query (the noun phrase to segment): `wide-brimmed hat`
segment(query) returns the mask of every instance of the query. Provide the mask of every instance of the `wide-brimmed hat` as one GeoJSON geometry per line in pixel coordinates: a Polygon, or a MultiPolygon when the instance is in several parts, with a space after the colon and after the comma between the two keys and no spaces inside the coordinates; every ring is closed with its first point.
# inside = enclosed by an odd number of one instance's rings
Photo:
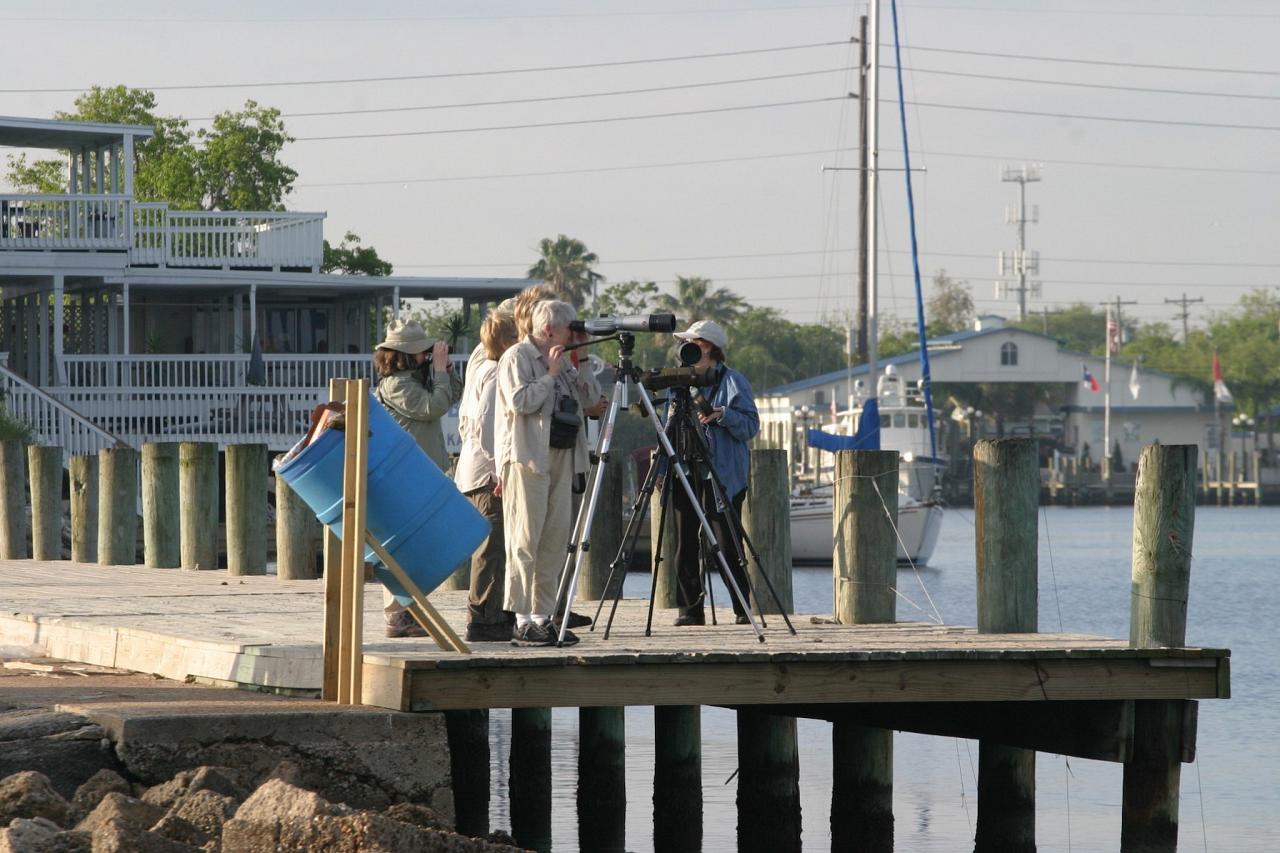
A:
{"type": "Polygon", "coordinates": [[[709,320],[695,321],[685,332],[676,332],[673,336],[679,339],[689,341],[697,339],[705,340],[714,345],[723,351],[727,346],[727,335],[725,331],[718,323],[709,320]]]}
{"type": "Polygon", "coordinates": [[[431,347],[433,343],[419,323],[412,320],[405,321],[395,320],[388,325],[386,339],[376,346],[381,349],[389,349],[408,354],[416,354],[425,351],[431,347]]]}

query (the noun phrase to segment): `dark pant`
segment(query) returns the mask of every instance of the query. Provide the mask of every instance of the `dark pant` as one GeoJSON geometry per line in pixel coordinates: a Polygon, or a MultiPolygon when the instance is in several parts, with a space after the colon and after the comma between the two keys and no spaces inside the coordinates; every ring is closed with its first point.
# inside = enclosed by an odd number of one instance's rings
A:
{"type": "MultiPolygon", "coordinates": [[[[699,615],[703,613],[705,594],[701,577],[700,545],[701,527],[697,516],[682,486],[677,481],[673,483],[672,503],[675,513],[677,588],[677,603],[681,615],[699,615]]],[[[724,516],[716,511],[710,483],[704,480],[693,480],[692,484],[698,494],[700,503],[720,544],[735,581],[749,605],[749,589],[745,569],[738,564],[737,556],[742,550],[741,537],[732,538],[724,516]]],[[[735,531],[741,532],[741,513],[746,494],[745,488],[729,501],[729,510],[732,515],[735,531]]],[[[708,552],[708,571],[713,573],[719,572],[719,560],[708,552]]],[[[730,591],[731,604],[736,615],[745,615],[742,605],[730,591]]]]}
{"type": "Polygon", "coordinates": [[[503,624],[509,620],[503,607],[505,576],[505,553],[502,502],[494,493],[491,485],[465,493],[467,497],[475,507],[491,524],[491,533],[472,555],[469,600],[469,619],[472,624],[503,624]]]}

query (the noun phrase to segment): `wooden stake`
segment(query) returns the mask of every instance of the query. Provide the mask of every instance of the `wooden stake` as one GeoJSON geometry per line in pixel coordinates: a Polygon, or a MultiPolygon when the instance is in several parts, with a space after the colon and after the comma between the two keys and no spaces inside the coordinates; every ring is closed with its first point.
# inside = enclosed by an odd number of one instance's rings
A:
{"type": "Polygon", "coordinates": [[[98,490],[98,456],[88,456],[73,456],[70,460],[70,506],[72,561],[79,563],[96,563],[97,551],[98,490]]]}
{"type": "Polygon", "coordinates": [[[658,706],[654,708],[655,734],[654,813],[654,849],[676,853],[691,853],[702,850],[703,832],[703,806],[701,771],[701,708],[697,706],[658,706]]]}
{"type": "Polygon", "coordinates": [[[14,439],[0,442],[0,477],[3,481],[0,485],[0,559],[25,559],[28,555],[27,537],[26,468],[27,455],[22,441],[14,439]]]}
{"type": "Polygon", "coordinates": [[[100,565],[134,565],[136,560],[138,517],[138,452],[132,448],[103,448],[99,453],[99,492],[98,561],[100,565]]]}
{"type": "Polygon", "coordinates": [[[280,475],[275,474],[276,519],[275,530],[277,580],[309,580],[316,578],[316,544],[319,537],[319,523],[312,511],[280,475]]]}
{"type": "MultiPolygon", "coordinates": [[[[324,617],[322,699],[328,701],[340,701],[339,676],[340,634],[342,607],[342,575],[341,566],[342,548],[341,539],[326,525],[323,534],[324,596],[324,617]]],[[[345,403],[347,379],[330,379],[329,398],[331,402],[345,403]]]]}
{"type": "Polygon", "coordinates": [[[218,568],[219,547],[218,536],[219,512],[218,445],[207,442],[183,442],[179,447],[180,545],[180,564],[184,570],[212,570],[218,568]]]}
{"type": "Polygon", "coordinates": [[[413,600],[407,609],[433,638],[439,647],[445,650],[470,653],[469,649],[448,623],[430,603],[426,596],[400,565],[371,534],[366,531],[365,541],[413,600]]]}
{"type": "Polygon", "coordinates": [[[604,853],[625,853],[626,794],[625,777],[625,707],[582,707],[579,712],[578,780],[577,796],[579,849],[600,851],[604,853]]]}
{"type": "MultiPolygon", "coordinates": [[[[1131,628],[1130,645],[1136,648],[1184,646],[1194,526],[1197,447],[1193,445],[1156,445],[1143,447],[1136,482],[1132,560],[1131,628]]],[[[1121,848],[1126,853],[1172,853],[1177,849],[1179,796],[1183,730],[1181,721],[1192,703],[1173,701],[1135,701],[1134,754],[1123,773],[1121,848]]]]}
{"type": "MultiPolygon", "coordinates": [[[[1029,439],[980,440],[974,447],[974,463],[978,628],[981,633],[1035,632],[1037,628],[1038,581],[1037,554],[1039,471],[1036,444],[1029,439]]],[[[1035,851],[1035,752],[980,740],[976,851],[1035,851]]]]}
{"type": "Polygon", "coordinates": [[[552,716],[549,708],[512,708],[509,797],[512,835],[518,847],[543,851],[551,849],[551,788],[552,784],[551,747],[552,716]]]}
{"type": "Polygon", "coordinates": [[[180,460],[179,443],[144,443],[142,450],[142,492],[144,547],[144,564],[151,567],[172,568],[181,566],[181,542],[180,529],[181,501],[174,498],[180,494],[180,460]]]}
{"type": "Polygon", "coordinates": [[[364,551],[367,509],[368,417],[368,380],[347,380],[346,393],[346,421],[344,449],[342,572],[343,581],[342,598],[343,607],[339,701],[345,704],[361,704],[363,661],[363,613],[364,551]]]}
{"type": "Polygon", "coordinates": [[[61,493],[63,466],[61,447],[32,445],[27,448],[29,465],[32,520],[32,559],[45,561],[62,559],[62,504],[61,493]]]}
{"type": "Polygon", "coordinates": [[[786,451],[781,449],[753,449],[750,453],[750,468],[747,495],[743,510],[743,529],[760,553],[759,566],[747,551],[750,583],[754,602],[761,612],[768,614],[780,612],[761,571],[767,574],[786,612],[793,613],[792,552],[790,529],[790,491],[786,451]]]}
{"type": "Polygon", "coordinates": [[[266,575],[266,535],[268,454],[265,444],[237,444],[226,446],[226,540],[228,571],[231,576],[266,575]]]}
{"type": "Polygon", "coordinates": [[[801,812],[798,783],[799,777],[796,718],[775,715],[752,709],[739,709],[737,715],[739,771],[737,793],[738,826],[737,831],[737,850],[764,853],[781,853],[801,850],[801,812]]]}

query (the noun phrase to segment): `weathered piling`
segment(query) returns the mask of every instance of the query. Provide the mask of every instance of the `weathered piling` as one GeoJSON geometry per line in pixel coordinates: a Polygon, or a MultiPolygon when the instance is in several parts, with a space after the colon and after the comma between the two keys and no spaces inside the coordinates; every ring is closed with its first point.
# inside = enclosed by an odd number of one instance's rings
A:
{"type": "Polygon", "coordinates": [[[99,453],[99,483],[98,562],[102,565],[132,565],[136,563],[138,516],[138,452],[130,447],[103,448],[99,453]]]}
{"type": "MultiPolygon", "coordinates": [[[[1135,496],[1133,541],[1130,645],[1136,648],[1184,646],[1194,526],[1197,447],[1193,445],[1155,445],[1144,447],[1139,462],[1135,496]]],[[[1194,713],[1192,701],[1135,701],[1134,752],[1123,772],[1121,848],[1126,853],[1173,853],[1177,847],[1180,768],[1183,752],[1183,718],[1194,713]]]]}
{"type": "Polygon", "coordinates": [[[63,465],[61,447],[31,445],[27,447],[29,472],[32,520],[32,557],[37,560],[58,560],[62,558],[62,528],[63,508],[61,494],[63,465]]]}
{"type": "Polygon", "coordinates": [[[475,837],[487,835],[489,831],[490,774],[489,713],[487,709],[444,712],[449,745],[456,829],[460,834],[475,837]]]}
{"type": "Polygon", "coordinates": [[[793,611],[792,554],[790,531],[790,491],[786,450],[780,449],[753,449],[750,453],[750,467],[747,494],[743,509],[743,529],[748,539],[755,545],[760,557],[758,565],[748,552],[749,579],[754,601],[762,613],[780,613],[778,603],[787,614],[793,611]],[[770,594],[770,582],[778,600],[770,594]]]}
{"type": "MultiPolygon", "coordinates": [[[[581,600],[599,600],[606,597],[605,585],[609,575],[610,565],[617,555],[622,539],[622,459],[615,453],[600,469],[601,480],[599,493],[589,540],[590,548],[585,557],[578,595],[581,600]]],[[[615,584],[621,584],[626,567],[620,566],[614,580],[615,584]]]]}
{"type": "Polygon", "coordinates": [[[577,796],[579,849],[598,851],[602,853],[625,853],[626,788],[625,783],[625,707],[584,707],[579,709],[578,783],[577,796]]]}
{"type": "Polygon", "coordinates": [[[0,559],[25,559],[28,555],[26,522],[27,516],[26,491],[26,453],[23,441],[13,439],[0,442],[0,475],[3,479],[0,489],[0,559]]]}
{"type": "MultiPolygon", "coordinates": [[[[654,587],[654,608],[677,608],[677,590],[675,516],[674,502],[669,495],[665,529],[659,530],[662,488],[655,489],[651,499],[649,514],[650,532],[651,571],[657,571],[652,580],[654,587]],[[657,561],[661,551],[661,562],[657,561]]],[[[673,480],[672,489],[682,488],[677,480],[673,480]]],[[[650,464],[658,464],[656,459],[650,464]]]]}
{"type": "Polygon", "coordinates": [[[226,447],[226,531],[228,571],[232,576],[266,574],[267,466],[267,447],[262,444],[239,444],[226,447]]]}
{"type": "Polygon", "coordinates": [[[150,567],[175,568],[181,565],[180,529],[181,513],[180,501],[173,500],[180,493],[179,448],[178,443],[144,443],[142,450],[142,491],[144,550],[144,564],[150,567]]]}
{"type": "Polygon", "coordinates": [[[459,563],[452,573],[440,584],[439,588],[445,590],[465,590],[469,589],[470,583],[470,572],[471,560],[468,558],[459,563]]]}
{"type": "Polygon", "coordinates": [[[279,580],[296,580],[313,579],[317,577],[316,561],[320,532],[320,524],[313,512],[280,475],[275,474],[276,520],[275,531],[277,576],[279,580]]]}
{"type": "MultiPolygon", "coordinates": [[[[895,622],[896,614],[895,588],[896,583],[898,460],[897,451],[852,451],[837,452],[833,508],[834,544],[834,610],[837,621],[844,624],[895,622]]],[[[892,851],[893,847],[893,819],[892,731],[838,721],[833,724],[833,786],[831,818],[832,850],[892,851]]]]}
{"type": "Polygon", "coordinates": [[[69,470],[70,486],[70,514],[72,561],[79,563],[97,562],[98,489],[98,456],[73,456],[70,460],[69,470]]]}
{"type": "MultiPolygon", "coordinates": [[[[1037,553],[1039,470],[1036,444],[1029,439],[980,440],[974,447],[974,488],[975,504],[978,630],[982,633],[1035,632],[1038,628],[1038,578],[1037,553]]],[[[1035,752],[983,741],[979,745],[978,810],[975,851],[1035,851],[1035,752]]]]}
{"type": "Polygon", "coordinates": [[[738,776],[737,799],[738,818],[737,839],[738,850],[765,853],[782,853],[801,850],[801,812],[799,792],[799,770],[796,721],[794,717],[779,716],[753,709],[740,709],[737,713],[738,776]]]}
{"type": "Polygon", "coordinates": [[[201,442],[184,442],[179,447],[180,501],[181,505],[180,538],[181,566],[187,570],[209,570],[218,568],[218,500],[219,496],[218,473],[218,449],[216,444],[201,442]]]}
{"type": "Polygon", "coordinates": [[[509,797],[512,834],[518,846],[539,851],[549,851],[551,846],[551,736],[552,718],[550,708],[512,708],[509,797]]]}
{"type": "Polygon", "coordinates": [[[655,706],[655,762],[653,803],[654,849],[676,853],[690,853],[702,850],[703,830],[701,763],[701,708],[697,706],[655,706]]]}

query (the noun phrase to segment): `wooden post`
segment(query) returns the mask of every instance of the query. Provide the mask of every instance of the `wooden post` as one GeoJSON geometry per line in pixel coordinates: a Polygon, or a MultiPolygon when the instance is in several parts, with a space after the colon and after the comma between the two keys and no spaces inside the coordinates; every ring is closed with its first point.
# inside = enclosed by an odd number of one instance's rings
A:
{"type": "Polygon", "coordinates": [[[267,462],[267,447],[262,444],[238,444],[226,446],[226,539],[228,572],[233,576],[265,574],[266,568],[267,462]]]}
{"type": "Polygon", "coordinates": [[[73,456],[70,461],[70,508],[72,560],[78,563],[96,563],[97,555],[98,490],[98,456],[89,456],[73,456]]]}
{"type": "MultiPolygon", "coordinates": [[[[1154,445],[1144,447],[1140,458],[1135,496],[1132,572],[1130,645],[1135,648],[1178,647],[1184,645],[1193,542],[1197,451],[1196,445],[1154,445]]],[[[1143,700],[1135,702],[1134,754],[1123,770],[1121,850],[1127,853],[1172,853],[1177,849],[1182,723],[1187,702],[1143,700]]]]}
{"type": "MultiPolygon", "coordinates": [[[[978,629],[980,633],[1010,633],[1037,631],[1038,579],[1037,554],[1039,473],[1036,443],[1027,439],[1003,438],[978,442],[974,450],[974,463],[978,629]]],[[[975,851],[1035,852],[1035,751],[979,741],[978,812],[975,851]]]]}
{"type": "Polygon", "coordinates": [[[766,573],[785,613],[793,613],[792,554],[790,531],[790,493],[786,451],[778,449],[753,449],[750,453],[750,467],[747,495],[743,510],[743,529],[760,554],[759,566],[748,554],[749,579],[754,602],[761,612],[767,614],[781,612],[761,571],[766,573]]]}
{"type": "MultiPolygon", "coordinates": [[[[654,597],[654,608],[677,608],[677,569],[675,560],[676,548],[675,519],[676,513],[673,496],[668,498],[668,509],[665,529],[662,533],[662,545],[661,562],[657,563],[658,554],[656,552],[659,540],[659,522],[661,514],[661,483],[655,488],[651,501],[649,514],[650,530],[651,572],[657,564],[656,587],[654,597]]],[[[682,488],[678,481],[672,481],[672,489],[682,488]]],[[[650,464],[659,464],[655,458],[650,464]]]]}
{"type": "Polygon", "coordinates": [[[490,774],[489,711],[483,710],[445,711],[445,716],[450,752],[451,773],[454,798],[456,830],[459,834],[472,837],[486,836],[489,830],[490,774]]]}
{"type": "Polygon", "coordinates": [[[25,559],[28,555],[26,522],[27,516],[26,491],[26,453],[22,440],[11,439],[0,442],[0,477],[4,477],[0,489],[0,559],[25,559]]]}
{"type": "Polygon", "coordinates": [[[625,853],[626,788],[625,783],[625,707],[582,707],[579,713],[578,787],[577,794],[579,849],[616,853],[625,853]]]}
{"type": "Polygon", "coordinates": [[[203,442],[183,442],[179,448],[180,542],[180,565],[187,570],[209,570],[218,568],[218,527],[219,519],[218,448],[216,444],[203,442]]]}
{"type": "MultiPolygon", "coordinates": [[[[601,466],[600,473],[602,478],[592,528],[590,532],[590,548],[585,557],[578,595],[580,600],[600,600],[612,592],[605,589],[611,564],[617,555],[622,539],[623,526],[622,515],[622,486],[623,458],[615,450],[608,461],[601,466]]],[[[615,584],[622,583],[626,567],[621,565],[614,580],[615,584]]]]}
{"type": "Polygon", "coordinates": [[[512,834],[518,847],[544,851],[551,849],[551,792],[552,780],[551,757],[551,710],[547,708],[512,708],[509,797],[512,834]]]}
{"type": "Polygon", "coordinates": [[[275,531],[277,580],[307,580],[316,578],[316,555],[320,524],[313,512],[279,474],[275,474],[276,519],[275,531]]]}
{"type": "Polygon", "coordinates": [[[738,850],[765,853],[801,850],[801,812],[798,783],[799,775],[796,718],[770,714],[754,709],[740,709],[737,713],[738,778],[737,797],[738,822],[737,833],[738,850]]]}
{"type": "Polygon", "coordinates": [[[137,513],[138,495],[138,452],[132,448],[105,448],[99,451],[99,493],[98,562],[102,565],[134,565],[136,561],[138,517],[137,513]]]}
{"type": "Polygon", "coordinates": [[[62,505],[61,492],[63,467],[61,447],[31,445],[27,447],[29,468],[32,521],[32,559],[45,561],[62,559],[62,505]]]}
{"type": "Polygon", "coordinates": [[[702,850],[703,832],[701,742],[701,706],[659,706],[654,708],[655,728],[655,763],[653,803],[654,849],[676,853],[694,853],[702,850]]]}
{"type": "MultiPolygon", "coordinates": [[[[341,539],[326,525],[323,534],[324,598],[324,619],[322,685],[321,699],[328,701],[339,701],[339,669],[342,575],[341,568],[342,546],[341,539]]],[[[329,384],[329,398],[332,402],[345,403],[346,379],[332,378],[329,384]]]]}
{"type": "Polygon", "coordinates": [[[470,557],[461,561],[451,574],[440,584],[438,588],[444,590],[465,590],[469,589],[470,583],[470,557]]]}
{"type": "MultiPolygon", "coordinates": [[[[892,588],[896,585],[898,453],[894,451],[843,451],[836,454],[833,512],[834,542],[834,609],[836,620],[843,624],[892,623],[896,618],[896,599],[892,588]]],[[[833,850],[893,851],[894,841],[892,753],[893,732],[840,721],[833,723],[833,786],[831,820],[833,850]]]]}
{"type": "Polygon", "coordinates": [[[363,642],[363,604],[365,533],[367,527],[368,395],[368,380],[346,380],[346,427],[344,435],[344,464],[341,565],[341,609],[339,643],[339,702],[346,704],[362,704],[363,642]]]}
{"type": "Polygon", "coordinates": [[[180,493],[179,445],[175,443],[144,443],[142,451],[142,495],[144,542],[144,564],[151,567],[175,568],[181,565],[181,542],[180,531],[181,511],[180,500],[176,500],[180,493]]]}

